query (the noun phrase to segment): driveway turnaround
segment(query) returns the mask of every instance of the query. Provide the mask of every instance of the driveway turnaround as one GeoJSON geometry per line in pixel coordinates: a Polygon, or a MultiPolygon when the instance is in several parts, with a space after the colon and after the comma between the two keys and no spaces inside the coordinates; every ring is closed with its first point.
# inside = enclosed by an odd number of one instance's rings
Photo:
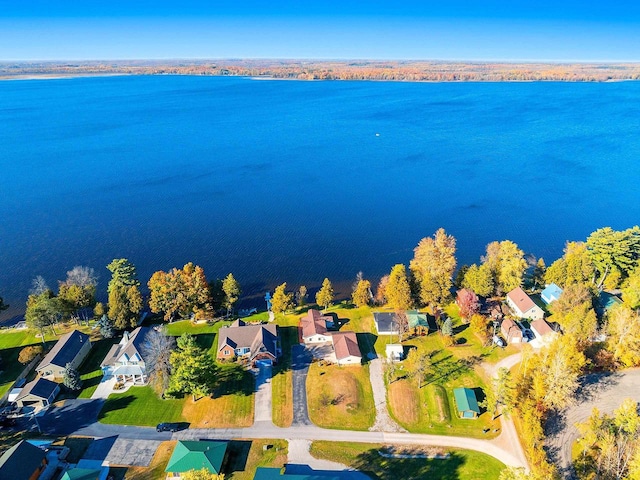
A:
{"type": "Polygon", "coordinates": [[[152,459],[161,442],[157,440],[136,440],[121,438],[119,437],[115,442],[105,458],[112,465],[135,466],[145,467],[150,465],[152,459]]]}
{"type": "Polygon", "coordinates": [[[546,446],[549,454],[561,470],[565,478],[574,478],[574,473],[571,467],[571,449],[574,442],[580,437],[576,424],[584,422],[591,415],[593,408],[598,408],[600,412],[610,414],[621,405],[624,399],[630,398],[640,402],[640,368],[616,373],[607,373],[591,374],[582,378],[582,385],[575,404],[549,418],[546,426],[547,434],[546,446]]]}
{"type": "Polygon", "coordinates": [[[311,356],[304,346],[295,344],[292,348],[293,390],[293,425],[312,425],[308,414],[308,410],[306,388],[306,382],[309,365],[311,361],[311,356]]]}

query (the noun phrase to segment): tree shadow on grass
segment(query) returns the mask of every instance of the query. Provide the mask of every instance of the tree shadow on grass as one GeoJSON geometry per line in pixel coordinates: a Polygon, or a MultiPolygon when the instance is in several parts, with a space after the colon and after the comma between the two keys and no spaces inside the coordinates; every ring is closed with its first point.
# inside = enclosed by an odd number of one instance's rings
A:
{"type": "Polygon", "coordinates": [[[196,335],[196,343],[202,348],[208,351],[213,347],[215,338],[215,333],[201,333],[196,335]]]}
{"type": "Polygon", "coordinates": [[[436,478],[442,480],[460,480],[460,468],[465,462],[465,458],[454,452],[450,452],[447,458],[410,458],[382,457],[377,449],[370,449],[358,455],[351,466],[375,480],[395,480],[399,478],[436,478]]]}
{"type": "Polygon", "coordinates": [[[253,375],[239,365],[234,365],[227,367],[221,368],[218,374],[218,383],[215,388],[212,396],[215,398],[227,395],[239,394],[249,396],[253,394],[255,390],[255,381],[253,375]]]}
{"type": "Polygon", "coordinates": [[[98,416],[99,421],[104,419],[110,412],[121,410],[126,408],[130,405],[135,401],[135,396],[131,395],[127,395],[125,396],[117,397],[113,398],[113,396],[105,401],[104,405],[100,412],[98,416]]]}
{"type": "Polygon", "coordinates": [[[378,336],[371,333],[360,333],[360,332],[356,334],[359,347],[360,348],[363,360],[363,363],[367,363],[371,360],[377,358],[377,354],[374,347],[376,340],[377,342],[378,336]]]}
{"type": "Polygon", "coordinates": [[[252,442],[253,441],[237,440],[230,440],[227,449],[226,463],[223,467],[224,473],[229,474],[232,478],[234,472],[241,472],[245,471],[252,442]]]}

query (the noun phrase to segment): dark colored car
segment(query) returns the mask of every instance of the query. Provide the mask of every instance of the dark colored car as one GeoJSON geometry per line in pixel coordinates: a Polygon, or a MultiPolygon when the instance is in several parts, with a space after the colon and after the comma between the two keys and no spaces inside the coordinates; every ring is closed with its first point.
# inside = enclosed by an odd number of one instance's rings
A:
{"type": "Polygon", "coordinates": [[[159,423],[156,428],[157,432],[164,432],[166,431],[171,432],[175,432],[182,429],[183,428],[181,424],[179,423],[159,423]]]}

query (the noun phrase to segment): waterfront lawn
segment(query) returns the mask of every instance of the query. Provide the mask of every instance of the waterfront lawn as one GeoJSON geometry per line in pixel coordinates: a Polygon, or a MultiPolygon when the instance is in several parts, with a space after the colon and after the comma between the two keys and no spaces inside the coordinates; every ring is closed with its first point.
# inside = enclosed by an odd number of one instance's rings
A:
{"type": "Polygon", "coordinates": [[[359,430],[366,430],[374,424],[376,414],[372,389],[369,378],[369,369],[368,365],[342,367],[322,362],[314,362],[310,366],[306,385],[310,418],[313,423],[321,427],[338,429],[359,430]]]}
{"type": "Polygon", "coordinates": [[[383,445],[340,442],[314,441],[311,446],[310,452],[313,457],[343,463],[364,473],[374,480],[396,480],[402,478],[431,478],[465,480],[490,479],[498,478],[505,465],[496,459],[480,452],[457,449],[448,449],[449,457],[444,459],[426,459],[422,458],[412,459],[388,458],[382,457],[377,453],[383,445]]]}
{"type": "Polygon", "coordinates": [[[203,323],[201,324],[194,324],[188,320],[183,320],[167,324],[166,325],[168,335],[178,337],[185,333],[194,335],[199,346],[207,350],[214,359],[216,355],[217,342],[215,339],[220,328],[233,322],[229,321],[219,321],[212,324],[203,323]]]}
{"type": "Polygon", "coordinates": [[[106,424],[115,424],[145,426],[155,426],[159,423],[166,422],[185,422],[182,412],[185,403],[185,399],[161,399],[150,386],[135,386],[122,393],[109,395],[98,417],[99,421],[106,424]]]}
{"type": "Polygon", "coordinates": [[[458,417],[453,392],[453,388],[464,387],[476,389],[476,393],[482,395],[485,384],[476,370],[481,368],[473,363],[475,359],[460,359],[453,355],[450,349],[445,349],[439,334],[435,333],[424,337],[417,337],[406,342],[405,345],[423,352],[430,352],[432,365],[426,380],[419,390],[416,382],[408,377],[401,362],[396,373],[396,379],[387,385],[388,405],[391,416],[402,426],[411,432],[445,435],[455,435],[479,438],[491,438],[497,436],[498,432],[493,432],[500,427],[499,420],[491,420],[491,414],[484,412],[476,419],[462,419],[458,417]]]}
{"type": "Polygon", "coordinates": [[[237,364],[219,366],[218,385],[215,389],[212,397],[205,397],[193,401],[192,396],[185,397],[183,415],[185,420],[190,423],[190,427],[209,428],[223,428],[246,427],[253,425],[254,411],[254,398],[255,380],[252,374],[237,364]]]}
{"type": "Polygon", "coordinates": [[[293,419],[293,388],[292,383],[293,373],[291,367],[292,363],[291,352],[291,347],[298,342],[298,328],[294,326],[284,326],[279,328],[282,348],[282,356],[273,368],[272,385],[272,415],[273,423],[280,427],[289,427],[293,419]]]}

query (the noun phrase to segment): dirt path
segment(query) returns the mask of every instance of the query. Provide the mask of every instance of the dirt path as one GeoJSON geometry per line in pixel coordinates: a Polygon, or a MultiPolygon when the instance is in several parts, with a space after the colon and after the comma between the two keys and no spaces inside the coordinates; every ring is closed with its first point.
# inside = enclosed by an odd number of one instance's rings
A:
{"type": "Polygon", "coordinates": [[[383,376],[384,374],[382,359],[376,358],[370,361],[369,366],[370,380],[373,392],[374,401],[376,409],[376,420],[373,426],[369,429],[370,431],[391,432],[406,432],[406,430],[399,426],[390,416],[388,412],[386,393],[386,389],[383,376]]]}

